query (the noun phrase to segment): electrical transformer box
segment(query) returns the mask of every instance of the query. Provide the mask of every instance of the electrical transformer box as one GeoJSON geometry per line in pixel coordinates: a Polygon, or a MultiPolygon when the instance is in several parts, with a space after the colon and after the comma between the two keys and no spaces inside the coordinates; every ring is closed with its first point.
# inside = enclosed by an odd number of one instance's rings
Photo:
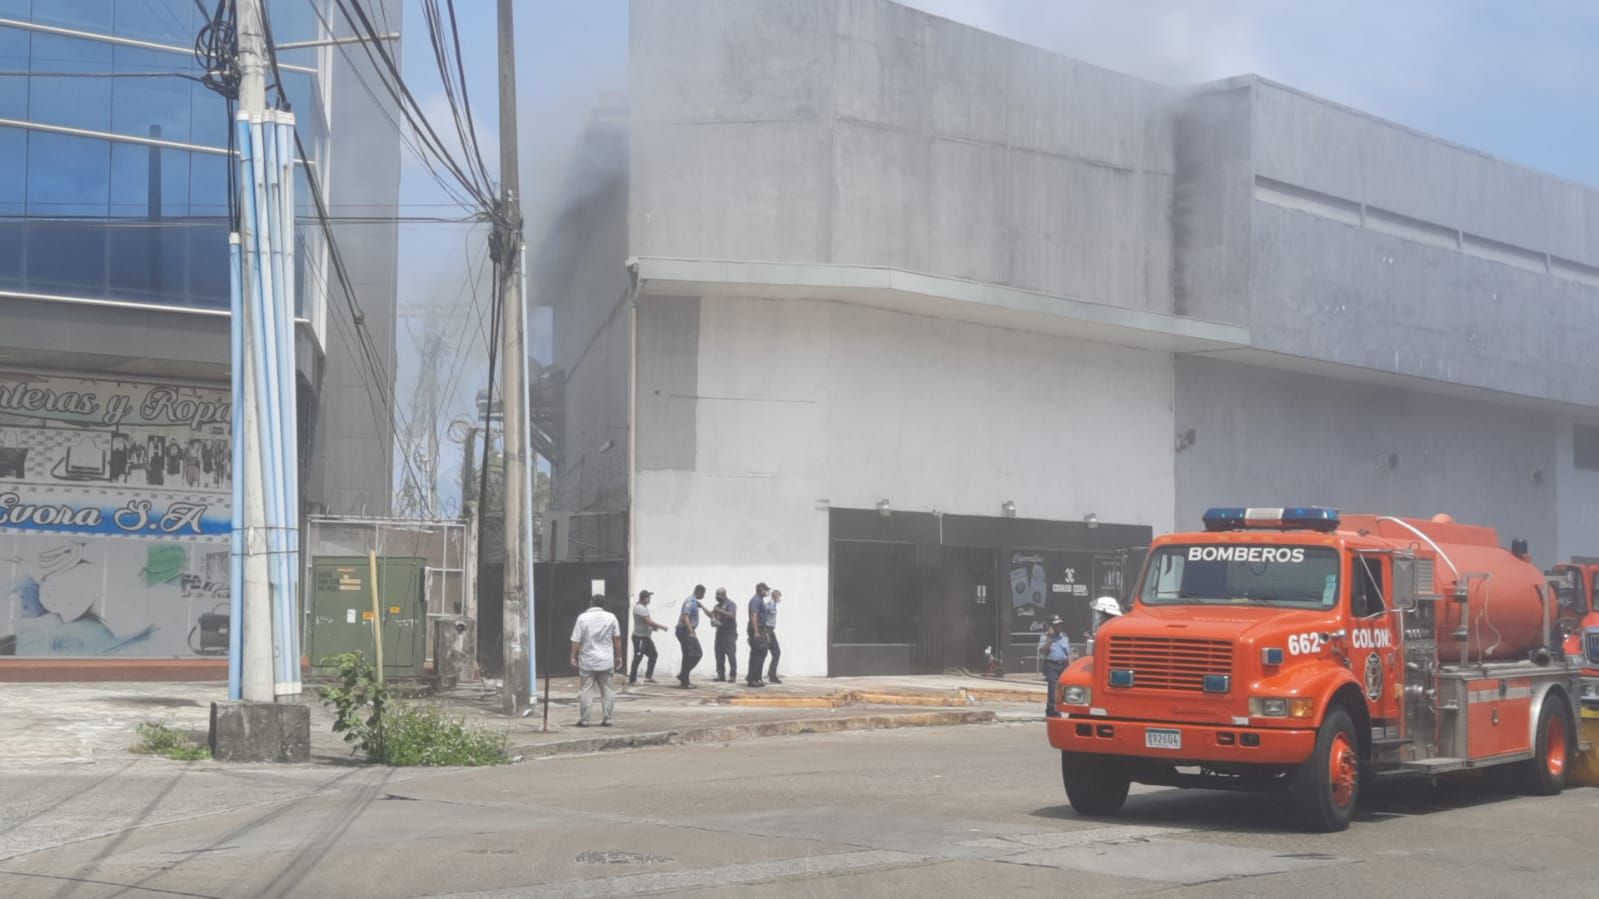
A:
{"type": "Polygon", "coordinates": [[[427,561],[419,557],[379,557],[377,561],[377,607],[374,611],[370,560],[365,557],[338,557],[320,556],[313,558],[311,616],[307,643],[312,672],[323,676],[335,672],[330,658],[353,650],[374,659],[374,618],[381,624],[385,678],[421,678],[423,674],[427,620],[424,573],[427,561]]]}

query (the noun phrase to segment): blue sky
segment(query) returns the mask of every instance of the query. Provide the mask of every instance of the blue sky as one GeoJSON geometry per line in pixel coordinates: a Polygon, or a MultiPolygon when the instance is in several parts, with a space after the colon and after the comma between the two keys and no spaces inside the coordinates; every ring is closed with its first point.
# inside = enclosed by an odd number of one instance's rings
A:
{"type": "MultiPolygon", "coordinates": [[[[1341,0],[1337,3],[1284,0],[912,0],[909,5],[1097,64],[1177,86],[1253,72],[1526,166],[1599,186],[1599,0],[1341,0]]],[[[540,215],[560,187],[574,140],[601,91],[626,88],[627,0],[541,0],[517,3],[519,129],[530,240],[537,241],[540,215]]],[[[400,304],[460,306],[468,259],[476,263],[484,243],[481,233],[457,226],[402,225],[400,304]]],[[[457,0],[470,87],[489,167],[497,168],[494,0],[457,0]]],[[[407,81],[441,127],[446,121],[417,0],[405,0],[404,67],[407,81]]],[[[482,377],[482,340],[468,339],[460,350],[469,356],[444,418],[469,414],[482,377]]],[[[414,161],[406,167],[401,200],[412,214],[436,214],[442,197],[414,161]]],[[[416,372],[406,362],[410,340],[402,326],[399,397],[409,398],[416,372]]],[[[453,449],[446,441],[440,472],[444,485],[455,484],[453,449]]],[[[475,337],[476,324],[459,311],[449,326],[475,337]]]]}

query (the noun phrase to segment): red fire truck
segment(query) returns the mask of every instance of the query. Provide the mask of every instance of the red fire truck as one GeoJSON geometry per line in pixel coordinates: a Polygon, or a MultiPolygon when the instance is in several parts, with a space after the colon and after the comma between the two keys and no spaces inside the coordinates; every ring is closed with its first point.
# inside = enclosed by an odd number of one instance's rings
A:
{"type": "Polygon", "coordinates": [[[1557,639],[1562,642],[1562,648],[1568,657],[1579,660],[1583,667],[1581,702],[1588,709],[1599,709],[1599,561],[1591,558],[1578,558],[1571,561],[1559,563],[1545,574],[1557,600],[1557,639]]]}
{"type": "Polygon", "coordinates": [[[1492,528],[1459,524],[1442,515],[1426,520],[1371,515],[1343,516],[1331,508],[1214,508],[1204,515],[1205,531],[1160,536],[1149,551],[1131,610],[1102,627],[1091,656],[1069,666],[1056,687],[1057,716],[1047,719],[1050,744],[1060,750],[1064,786],[1073,808],[1086,815],[1112,815],[1123,806],[1131,783],[1286,792],[1307,829],[1330,832],[1348,827],[1364,779],[1380,774],[1432,776],[1475,768],[1498,767],[1509,782],[1532,794],[1557,794],[1578,747],[1575,714],[1580,695],[1580,666],[1564,659],[1554,630],[1555,602],[1542,574],[1521,555],[1502,549],[1492,528]]]}

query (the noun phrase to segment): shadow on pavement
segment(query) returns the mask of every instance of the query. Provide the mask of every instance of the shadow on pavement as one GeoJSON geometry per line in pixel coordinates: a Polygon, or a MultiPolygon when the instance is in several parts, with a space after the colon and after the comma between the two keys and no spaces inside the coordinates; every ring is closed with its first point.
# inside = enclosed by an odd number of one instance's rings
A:
{"type": "MultiPolygon", "coordinates": [[[[1109,818],[1091,818],[1077,814],[1067,802],[1034,810],[1033,817],[1061,820],[1104,821],[1108,823],[1191,827],[1200,830],[1241,834],[1299,832],[1290,799],[1283,793],[1255,793],[1173,788],[1131,795],[1121,813],[1109,818]]],[[[1421,816],[1505,802],[1523,797],[1495,787],[1483,777],[1440,778],[1436,783],[1417,778],[1378,780],[1363,785],[1355,818],[1356,823],[1377,824],[1400,818],[1421,816]]]]}

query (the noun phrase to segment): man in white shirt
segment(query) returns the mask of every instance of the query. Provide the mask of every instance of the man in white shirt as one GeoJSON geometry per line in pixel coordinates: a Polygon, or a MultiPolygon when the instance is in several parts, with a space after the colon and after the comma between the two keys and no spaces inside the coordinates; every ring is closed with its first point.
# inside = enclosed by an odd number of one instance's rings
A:
{"type": "Polygon", "coordinates": [[[593,694],[597,686],[602,696],[602,727],[612,726],[615,693],[611,683],[613,672],[620,671],[626,662],[622,651],[619,622],[615,616],[603,608],[605,597],[595,594],[591,599],[590,608],[578,617],[571,635],[570,663],[580,672],[579,709],[580,718],[577,727],[588,727],[593,694]]]}

